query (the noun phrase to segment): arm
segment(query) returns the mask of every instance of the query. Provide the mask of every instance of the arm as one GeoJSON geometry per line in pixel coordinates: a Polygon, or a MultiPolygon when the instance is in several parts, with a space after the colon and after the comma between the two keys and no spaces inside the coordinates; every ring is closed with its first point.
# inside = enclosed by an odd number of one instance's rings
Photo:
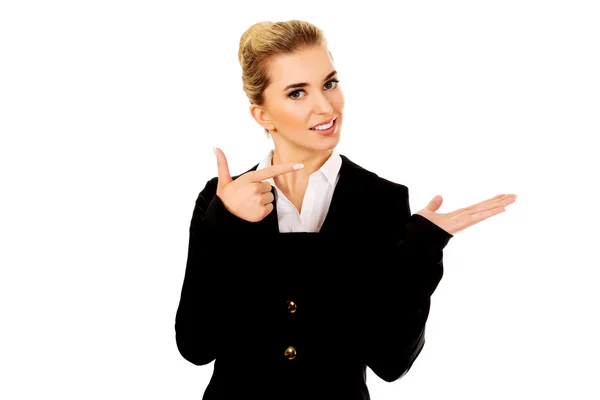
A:
{"type": "Polygon", "coordinates": [[[208,182],[197,198],[190,225],[188,253],[184,280],[175,322],[176,342],[181,355],[193,364],[204,365],[213,361],[220,352],[220,344],[226,329],[220,318],[222,313],[223,285],[218,285],[221,281],[218,277],[222,272],[217,252],[222,239],[221,233],[233,228],[233,223],[238,231],[249,223],[229,213],[215,194],[217,179],[215,178],[208,182]]]}
{"type": "Polygon", "coordinates": [[[399,379],[407,373],[424,347],[426,322],[430,311],[431,296],[437,287],[443,275],[443,249],[453,236],[418,214],[411,215],[408,197],[408,189],[404,186],[404,221],[408,220],[403,238],[391,249],[380,249],[371,270],[370,283],[374,289],[366,301],[366,317],[367,323],[363,350],[366,364],[382,379],[389,382],[399,379]]]}

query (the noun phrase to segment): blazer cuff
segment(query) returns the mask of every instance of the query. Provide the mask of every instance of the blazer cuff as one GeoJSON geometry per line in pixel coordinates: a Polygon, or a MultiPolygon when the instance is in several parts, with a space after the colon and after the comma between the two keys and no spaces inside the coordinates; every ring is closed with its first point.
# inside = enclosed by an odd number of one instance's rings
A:
{"type": "Polygon", "coordinates": [[[438,226],[426,218],[418,214],[413,214],[409,218],[404,237],[404,245],[421,250],[434,251],[440,251],[444,249],[454,235],[451,234],[438,226]]]}

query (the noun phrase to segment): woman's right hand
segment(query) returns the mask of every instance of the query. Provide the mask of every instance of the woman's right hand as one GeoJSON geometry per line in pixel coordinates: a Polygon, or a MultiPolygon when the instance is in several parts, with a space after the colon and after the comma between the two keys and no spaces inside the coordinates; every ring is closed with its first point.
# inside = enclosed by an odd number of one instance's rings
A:
{"type": "Polygon", "coordinates": [[[251,222],[256,222],[260,221],[270,214],[274,207],[273,205],[274,197],[271,191],[271,183],[262,181],[285,173],[293,172],[303,168],[303,164],[287,165],[273,165],[257,171],[251,171],[244,174],[233,180],[230,174],[227,160],[222,150],[215,147],[215,152],[217,159],[218,176],[217,195],[221,200],[229,212],[244,220],[251,222]]]}

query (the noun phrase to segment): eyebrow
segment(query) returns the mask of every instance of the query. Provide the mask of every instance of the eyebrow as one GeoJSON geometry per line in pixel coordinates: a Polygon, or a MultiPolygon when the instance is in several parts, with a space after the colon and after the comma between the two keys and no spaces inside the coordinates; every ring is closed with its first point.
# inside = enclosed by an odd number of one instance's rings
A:
{"type": "MultiPolygon", "coordinates": [[[[308,86],[310,86],[311,85],[305,82],[300,82],[302,83],[297,83],[291,84],[287,86],[283,89],[283,91],[287,91],[289,89],[296,88],[300,88],[308,86]]],[[[337,74],[337,71],[334,70],[327,75],[324,80],[325,81],[337,74]]]]}

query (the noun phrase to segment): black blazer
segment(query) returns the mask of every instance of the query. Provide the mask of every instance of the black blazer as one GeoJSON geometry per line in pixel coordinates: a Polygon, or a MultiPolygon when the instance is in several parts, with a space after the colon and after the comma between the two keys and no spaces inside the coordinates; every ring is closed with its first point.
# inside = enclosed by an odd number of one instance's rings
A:
{"type": "Polygon", "coordinates": [[[407,187],[384,179],[354,163],[342,155],[340,178],[335,189],[329,210],[320,232],[279,233],[276,207],[263,221],[254,223],[243,220],[230,213],[216,194],[217,177],[210,179],[197,198],[191,222],[187,264],[175,325],[177,346],[182,356],[193,364],[202,365],[215,361],[212,378],[204,393],[203,400],[246,399],[317,399],[366,400],[370,398],[366,383],[366,366],[387,383],[397,380],[408,372],[424,346],[426,325],[432,296],[443,275],[443,249],[453,236],[420,215],[411,215],[407,187]]]}

